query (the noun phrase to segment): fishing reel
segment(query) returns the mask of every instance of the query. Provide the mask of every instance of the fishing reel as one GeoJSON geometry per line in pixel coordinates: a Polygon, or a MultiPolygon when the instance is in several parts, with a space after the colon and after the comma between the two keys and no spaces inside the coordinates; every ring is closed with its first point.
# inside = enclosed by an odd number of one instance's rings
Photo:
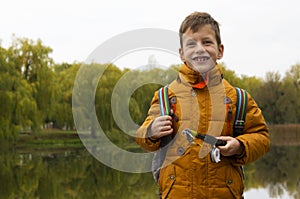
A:
{"type": "Polygon", "coordinates": [[[210,152],[210,157],[212,162],[217,163],[221,161],[220,156],[220,152],[219,148],[215,147],[212,147],[212,148],[210,152]]]}

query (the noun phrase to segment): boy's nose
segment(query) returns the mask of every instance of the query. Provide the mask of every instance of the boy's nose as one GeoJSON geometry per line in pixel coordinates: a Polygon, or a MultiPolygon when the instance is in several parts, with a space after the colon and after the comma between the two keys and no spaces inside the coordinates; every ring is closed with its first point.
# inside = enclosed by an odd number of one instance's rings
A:
{"type": "Polygon", "coordinates": [[[196,46],[195,52],[197,53],[201,53],[205,52],[205,47],[204,49],[203,45],[198,43],[196,46]]]}

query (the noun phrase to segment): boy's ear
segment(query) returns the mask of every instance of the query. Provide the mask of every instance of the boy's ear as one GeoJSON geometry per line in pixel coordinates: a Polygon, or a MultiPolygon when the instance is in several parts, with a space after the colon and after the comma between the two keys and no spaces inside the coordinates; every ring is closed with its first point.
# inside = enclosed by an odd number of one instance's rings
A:
{"type": "Polygon", "coordinates": [[[219,53],[218,51],[217,59],[221,59],[223,57],[224,49],[224,45],[222,44],[220,44],[218,48],[219,48],[219,53]]]}
{"type": "Polygon", "coordinates": [[[183,49],[181,48],[179,48],[179,54],[182,61],[183,62],[185,62],[186,61],[184,56],[183,49]]]}

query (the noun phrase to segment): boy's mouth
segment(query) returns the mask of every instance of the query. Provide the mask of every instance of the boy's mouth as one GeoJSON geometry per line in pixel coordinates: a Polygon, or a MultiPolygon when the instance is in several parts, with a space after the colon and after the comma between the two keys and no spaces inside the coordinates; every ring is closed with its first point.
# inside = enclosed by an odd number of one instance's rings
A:
{"type": "Polygon", "coordinates": [[[199,63],[205,62],[209,60],[211,58],[208,56],[199,56],[192,58],[193,61],[199,63]]]}

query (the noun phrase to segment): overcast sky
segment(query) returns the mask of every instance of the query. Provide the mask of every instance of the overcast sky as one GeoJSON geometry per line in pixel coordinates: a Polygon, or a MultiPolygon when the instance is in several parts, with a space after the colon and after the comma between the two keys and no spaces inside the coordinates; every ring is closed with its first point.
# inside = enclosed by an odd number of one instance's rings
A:
{"type": "MultiPolygon", "coordinates": [[[[66,62],[71,63],[75,61],[85,61],[92,51],[104,42],[116,35],[129,31],[142,28],[159,28],[177,31],[183,19],[193,11],[202,11],[209,12],[221,25],[221,35],[225,50],[223,60],[228,68],[234,70],[237,74],[254,75],[264,77],[266,72],[273,71],[284,73],[294,64],[300,63],[300,18],[299,14],[300,8],[300,0],[247,0],[243,1],[237,0],[228,0],[224,1],[212,0],[203,1],[199,0],[153,0],[149,1],[143,0],[87,0],[83,1],[69,0],[48,0],[44,1],[26,0],[1,1],[0,15],[0,37],[3,48],[9,46],[13,33],[18,37],[24,37],[35,40],[41,39],[44,45],[49,46],[53,49],[52,57],[56,63],[66,62]]],[[[124,64],[127,68],[129,61],[133,67],[147,63],[148,54],[141,60],[136,58],[143,56],[137,54],[133,56],[128,55],[125,61],[116,61],[117,66],[124,64]]],[[[166,55],[166,60],[157,54],[156,58],[159,63],[166,65],[180,62],[177,56],[166,55]]]]}

